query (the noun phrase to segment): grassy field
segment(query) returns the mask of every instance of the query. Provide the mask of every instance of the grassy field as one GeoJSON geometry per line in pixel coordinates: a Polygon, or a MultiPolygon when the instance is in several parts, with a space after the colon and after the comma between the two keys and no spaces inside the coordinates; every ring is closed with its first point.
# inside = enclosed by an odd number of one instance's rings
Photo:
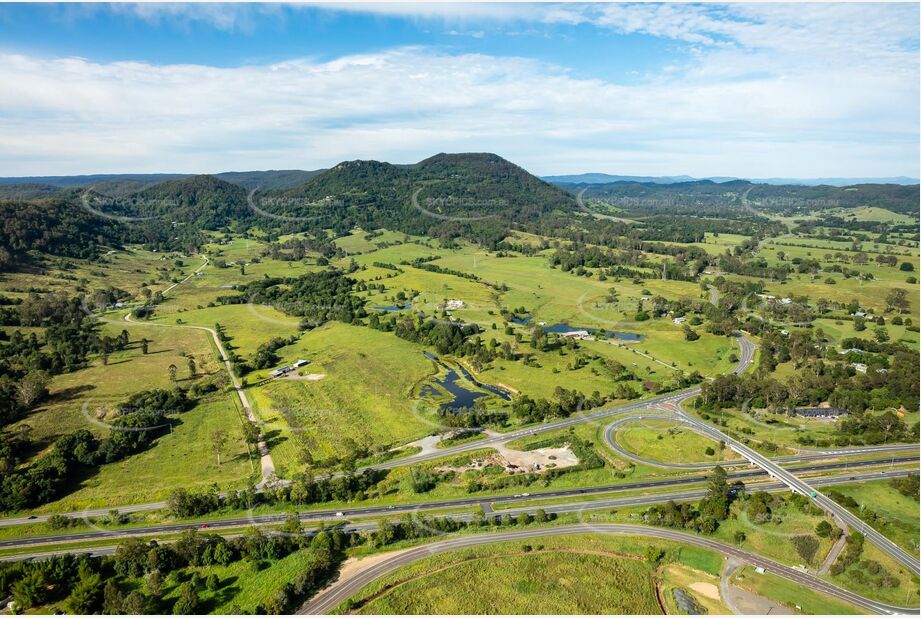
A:
{"type": "MultiPolygon", "coordinates": [[[[736,532],[742,532],[747,536],[741,547],[745,550],[776,559],[787,564],[796,565],[802,564],[803,560],[796,551],[791,540],[795,535],[814,535],[816,525],[827,517],[806,514],[797,507],[788,503],[772,507],[772,520],[765,523],[758,523],[751,518],[745,505],[737,502],[731,507],[735,517],[722,522],[713,537],[730,544],[736,544],[735,537],[736,532]]],[[[819,542],[819,548],[815,555],[815,560],[820,563],[832,546],[831,540],[816,537],[819,542]]]]}
{"type": "Polygon", "coordinates": [[[216,363],[209,335],[200,331],[156,328],[116,322],[103,324],[102,332],[115,337],[123,328],[128,331],[130,339],[129,347],[125,350],[113,352],[105,365],[100,358],[93,358],[88,367],[76,371],[55,376],[50,386],[50,398],[13,427],[28,425],[39,451],[48,446],[59,436],[81,428],[88,428],[97,433],[104,433],[104,429],[93,423],[84,412],[84,403],[90,416],[99,408],[115,405],[139,390],[172,387],[168,371],[170,365],[177,366],[180,386],[189,386],[192,382],[210,379],[224,369],[216,363]],[[192,378],[187,367],[187,353],[196,361],[198,375],[192,378]],[[142,338],[149,339],[148,354],[144,355],[139,345],[142,338]]]}
{"type": "Polygon", "coordinates": [[[902,547],[916,555],[919,555],[918,542],[921,531],[919,524],[920,513],[918,500],[901,494],[889,485],[888,481],[879,480],[865,483],[837,486],[830,489],[855,499],[860,506],[855,512],[875,528],[902,547]]]}
{"type": "Polygon", "coordinates": [[[367,446],[394,445],[422,437],[434,429],[418,414],[414,414],[415,391],[420,382],[436,372],[434,364],[422,355],[423,348],[387,333],[340,323],[329,323],[304,334],[296,344],[283,348],[278,352],[286,363],[301,357],[312,361],[303,372],[325,376],[316,380],[280,379],[247,390],[255,408],[272,434],[270,441],[276,465],[293,472],[298,466],[297,450],[303,445],[311,449],[316,458],[342,453],[344,439],[349,438],[367,446]]]}
{"type": "Polygon", "coordinates": [[[189,274],[203,262],[199,257],[182,255],[178,253],[165,254],[148,251],[136,246],[129,246],[122,250],[113,250],[93,260],[85,260],[70,258],[50,258],[43,267],[24,267],[20,270],[0,274],[0,292],[12,297],[24,297],[30,292],[40,293],[57,292],[73,293],[75,288],[96,289],[110,286],[123,290],[131,297],[138,296],[142,287],[147,287],[153,292],[160,291],[189,274]]]}
{"type": "MultiPolygon", "coordinates": [[[[362,613],[449,613],[618,614],[663,614],[656,600],[655,585],[686,583],[694,565],[685,565],[679,570],[666,569],[654,570],[642,557],[650,544],[666,550],[666,565],[682,566],[683,550],[671,544],[648,540],[587,535],[570,537],[542,537],[519,543],[500,543],[442,553],[409,565],[369,585],[352,599],[362,613]],[[676,575],[684,577],[679,583],[670,579],[676,575]]],[[[698,582],[711,577],[699,571],[698,582]]],[[[694,555],[689,558],[698,562],[702,556],[694,555]]]]}
{"type": "Polygon", "coordinates": [[[203,489],[213,484],[225,489],[241,487],[252,477],[253,469],[244,439],[233,393],[221,393],[211,396],[191,410],[180,414],[171,432],[160,437],[151,448],[116,463],[101,466],[96,473],[85,479],[66,497],[41,507],[37,512],[64,512],[96,507],[143,503],[166,498],[173,488],[203,489]],[[227,430],[229,438],[219,467],[210,442],[210,434],[217,429],[227,430]]]}
{"type": "MultiPolygon", "coordinates": [[[[229,346],[245,358],[251,358],[260,344],[276,337],[288,337],[299,333],[298,318],[287,315],[271,307],[259,305],[241,304],[243,305],[223,305],[186,311],[180,314],[166,315],[156,314],[152,322],[163,324],[177,324],[177,318],[183,324],[214,328],[216,323],[220,323],[231,340],[229,346]]],[[[171,329],[175,332],[180,329],[171,329]]]]}
{"type": "MultiPolygon", "coordinates": [[[[890,245],[873,245],[865,242],[861,249],[868,255],[869,261],[865,264],[856,264],[849,260],[845,262],[836,261],[834,253],[850,256],[854,254],[850,243],[789,236],[770,239],[764,243],[758,255],[774,266],[783,263],[792,265],[794,258],[819,260],[824,269],[815,275],[794,273],[784,282],[765,280],[765,292],[777,296],[806,296],[813,301],[820,298],[846,303],[856,299],[862,307],[872,309],[879,315],[886,309],[885,297],[892,288],[902,288],[908,292],[910,304],[909,316],[917,316],[919,312],[918,295],[918,285],[906,283],[906,277],[911,274],[901,271],[898,267],[882,266],[874,261],[877,255],[895,253],[899,264],[904,261],[915,263],[915,277],[918,269],[918,247],[909,248],[890,245]],[[872,275],[872,280],[864,280],[856,277],[844,278],[841,273],[830,272],[825,269],[836,264],[850,270],[872,275]],[[833,286],[824,282],[829,277],[835,281],[833,286]]],[[[742,278],[733,274],[732,278],[742,278]]]]}
{"type": "Polygon", "coordinates": [[[800,434],[807,434],[817,439],[832,439],[836,434],[834,421],[801,417],[794,417],[762,411],[758,412],[757,416],[737,409],[725,408],[717,412],[710,413],[711,418],[725,420],[728,424],[722,429],[740,433],[744,433],[754,440],[766,441],[781,445],[795,445],[796,437],[800,434]]]}
{"type": "MultiPolygon", "coordinates": [[[[743,532],[747,538],[740,544],[742,549],[768,557],[792,566],[803,564],[803,560],[797,553],[790,539],[797,535],[814,535],[815,526],[826,517],[807,515],[794,505],[786,503],[774,504],[772,508],[772,520],[761,524],[754,522],[747,514],[744,502],[735,501],[732,506],[729,519],[722,521],[716,531],[710,537],[731,545],[739,545],[735,537],[736,532],[743,532]]],[[[642,506],[608,510],[602,509],[582,512],[581,521],[588,523],[604,522],[625,523],[643,523],[643,513],[650,507],[642,506]]],[[[820,543],[815,559],[820,561],[831,547],[831,542],[826,539],[819,539],[820,543]]]]}
{"type": "Polygon", "coordinates": [[[422,576],[399,585],[361,607],[361,614],[510,614],[514,613],[547,614],[644,614],[661,613],[656,603],[649,568],[638,560],[545,550],[536,552],[506,555],[488,554],[478,558],[465,558],[459,564],[440,566],[437,573],[422,576]]]}
{"type": "Polygon", "coordinates": [[[861,221],[878,221],[889,222],[897,224],[908,224],[917,223],[917,217],[912,217],[908,215],[894,212],[883,208],[871,206],[865,206],[860,208],[844,209],[827,211],[827,214],[840,216],[850,220],[861,221]]]}
{"type": "Polygon", "coordinates": [[[676,463],[688,463],[711,462],[715,464],[725,459],[725,454],[721,452],[718,443],[686,429],[682,429],[680,424],[663,420],[641,420],[621,427],[615,435],[616,442],[633,454],[649,460],[676,463]],[[706,454],[706,448],[712,448],[713,454],[706,454]]]}
{"type": "Polygon", "coordinates": [[[877,562],[885,569],[898,579],[899,585],[895,587],[881,587],[874,584],[866,583],[855,577],[855,572],[864,570],[859,564],[851,566],[843,574],[828,578],[835,583],[867,597],[902,607],[918,607],[921,597],[917,576],[901,565],[870,543],[865,543],[860,560],[871,560],[877,562]]]}

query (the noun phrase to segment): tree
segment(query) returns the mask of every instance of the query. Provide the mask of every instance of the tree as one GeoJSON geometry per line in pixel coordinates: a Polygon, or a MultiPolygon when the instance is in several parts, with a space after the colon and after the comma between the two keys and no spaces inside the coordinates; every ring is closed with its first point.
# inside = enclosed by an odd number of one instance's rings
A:
{"type": "Polygon", "coordinates": [[[831,536],[833,531],[832,525],[826,520],[823,520],[816,525],[815,531],[816,535],[822,538],[827,538],[831,536]]]}
{"type": "Polygon", "coordinates": [[[216,454],[217,458],[217,462],[220,467],[221,463],[221,455],[228,440],[228,433],[224,430],[215,430],[210,435],[210,437],[212,448],[216,454]]]}
{"type": "Polygon", "coordinates": [[[899,288],[892,288],[886,296],[886,302],[887,308],[897,309],[901,314],[908,311],[910,304],[906,290],[899,288]]]}
{"type": "Polygon", "coordinates": [[[707,494],[701,502],[700,507],[701,514],[705,516],[708,515],[717,521],[721,521],[727,518],[729,513],[730,495],[730,489],[725,470],[720,466],[716,466],[709,478],[707,494]]]}
{"type": "Polygon", "coordinates": [[[286,534],[293,536],[301,536],[303,533],[303,528],[299,517],[297,513],[290,513],[281,527],[281,531],[286,534]]]}
{"type": "Polygon", "coordinates": [[[887,330],[882,326],[874,329],[874,337],[878,343],[883,343],[889,341],[889,336],[887,330]]]}
{"type": "Polygon", "coordinates": [[[27,409],[45,397],[48,393],[47,387],[50,382],[50,378],[46,371],[34,370],[29,372],[21,379],[16,388],[17,398],[20,404],[27,409]]]}
{"type": "Polygon", "coordinates": [[[168,367],[168,373],[170,381],[175,384],[177,381],[177,372],[178,370],[175,364],[170,364],[168,367]]]}
{"type": "Polygon", "coordinates": [[[192,582],[188,581],[181,584],[180,588],[179,597],[173,607],[173,615],[188,615],[195,614],[199,604],[198,594],[192,582]]]}
{"type": "Polygon", "coordinates": [[[819,542],[814,536],[808,535],[799,535],[792,538],[792,542],[797,552],[800,556],[807,564],[811,564],[819,547],[819,542]]]}
{"type": "Polygon", "coordinates": [[[665,555],[665,551],[660,548],[652,546],[647,546],[645,557],[647,561],[650,565],[657,566],[665,555]]]}
{"type": "Polygon", "coordinates": [[[141,346],[142,354],[146,355],[148,352],[149,346],[149,342],[146,338],[142,338],[141,341],[141,346]]]}
{"type": "Polygon", "coordinates": [[[744,531],[737,530],[734,535],[734,539],[737,544],[741,546],[745,541],[747,537],[744,531]]]}
{"type": "Polygon", "coordinates": [[[147,594],[156,599],[161,598],[163,591],[163,578],[159,570],[152,570],[144,577],[144,584],[147,594]]]}
{"type": "Polygon", "coordinates": [[[17,606],[21,609],[28,609],[42,604],[46,598],[47,590],[44,580],[40,572],[36,570],[18,581],[11,588],[12,596],[17,606]]]}
{"type": "MultiPolygon", "coordinates": [[[[243,433],[245,441],[250,444],[255,444],[259,442],[260,431],[258,426],[253,422],[249,420],[246,420],[243,425],[243,433]]],[[[312,457],[311,462],[312,464],[312,457]]]]}
{"type": "Polygon", "coordinates": [[[190,376],[194,378],[197,374],[197,370],[196,365],[194,358],[190,356],[187,360],[187,364],[190,376]]]}
{"type": "Polygon", "coordinates": [[[910,272],[914,271],[914,267],[913,263],[909,262],[903,262],[900,266],[900,271],[906,272],[910,272]]]}
{"type": "Polygon", "coordinates": [[[67,600],[67,606],[72,614],[85,615],[95,613],[102,598],[103,586],[101,576],[97,573],[93,572],[88,566],[81,565],[80,572],[80,579],[74,586],[70,595],[67,600]]]}

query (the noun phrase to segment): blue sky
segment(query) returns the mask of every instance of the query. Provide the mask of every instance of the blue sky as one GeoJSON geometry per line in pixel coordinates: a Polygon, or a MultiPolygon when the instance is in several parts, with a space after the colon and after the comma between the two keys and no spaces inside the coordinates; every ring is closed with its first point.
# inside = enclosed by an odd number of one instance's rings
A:
{"type": "Polygon", "coordinates": [[[623,174],[777,176],[919,176],[918,6],[910,4],[734,5],[634,4],[152,5],[21,4],[0,6],[0,176],[113,172],[215,172],[235,169],[316,168],[359,157],[410,163],[440,151],[493,151],[539,174],[599,171],[623,174]]]}

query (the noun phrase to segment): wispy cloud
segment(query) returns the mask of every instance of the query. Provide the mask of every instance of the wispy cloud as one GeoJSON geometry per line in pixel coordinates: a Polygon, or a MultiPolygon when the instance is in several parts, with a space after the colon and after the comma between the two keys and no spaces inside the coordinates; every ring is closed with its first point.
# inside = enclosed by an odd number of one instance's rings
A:
{"type": "MultiPolygon", "coordinates": [[[[326,166],[345,158],[374,158],[407,162],[441,151],[493,150],[541,173],[599,170],[629,173],[673,173],[771,176],[918,175],[918,6],[908,5],[552,5],[476,5],[384,5],[333,7],[327,10],[366,11],[454,23],[445,30],[477,37],[494,23],[523,22],[588,25],[622,34],[638,33],[672,40],[684,48],[665,69],[649,73],[628,84],[578,77],[567,68],[527,58],[449,52],[418,47],[349,55],[325,63],[300,57],[277,63],[224,68],[192,64],[102,63],[76,58],[49,59],[9,54],[0,59],[0,163],[9,174],[109,171],[220,171],[225,169],[326,166]]],[[[227,30],[244,30],[261,18],[251,10],[284,11],[278,7],[244,8],[222,5],[147,5],[118,8],[150,21],[200,19],[227,30]]]]}

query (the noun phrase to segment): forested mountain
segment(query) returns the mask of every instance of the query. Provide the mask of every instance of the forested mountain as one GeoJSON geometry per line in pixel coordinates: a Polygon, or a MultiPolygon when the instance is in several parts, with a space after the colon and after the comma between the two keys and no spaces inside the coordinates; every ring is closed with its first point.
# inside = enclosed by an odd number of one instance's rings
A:
{"type": "Polygon", "coordinates": [[[272,190],[292,188],[325,171],[326,170],[276,170],[260,171],[226,172],[219,173],[214,176],[227,182],[239,185],[248,189],[272,190]]]}
{"type": "Polygon", "coordinates": [[[53,198],[48,200],[28,202],[20,201],[0,201],[0,272],[27,258],[28,251],[35,251],[70,257],[90,258],[97,253],[99,246],[117,243],[120,236],[116,223],[110,220],[102,219],[74,205],[72,201],[61,198],[53,198]]]}
{"type": "Polygon", "coordinates": [[[401,166],[374,161],[346,161],[291,190],[265,194],[265,202],[279,204],[275,214],[316,218],[316,224],[344,231],[358,225],[366,228],[383,227],[446,239],[463,236],[489,246],[499,242],[511,227],[537,225],[540,218],[560,219],[555,224],[565,226],[577,207],[575,200],[568,192],[543,181],[497,155],[485,153],[439,154],[413,165],[401,166]]]}
{"type": "Polygon", "coordinates": [[[254,213],[247,205],[245,188],[208,175],[199,175],[180,179],[163,182],[148,188],[136,194],[136,215],[143,217],[155,217],[168,220],[174,224],[192,225],[204,229],[216,229],[227,225],[234,221],[247,221],[254,213]]]}
{"type": "Polygon", "coordinates": [[[580,174],[541,176],[545,180],[559,185],[568,184],[608,184],[620,181],[662,184],[708,180],[717,183],[721,183],[733,180],[744,180],[754,184],[810,186],[827,185],[838,187],[854,186],[861,184],[881,184],[918,185],[918,179],[904,176],[861,178],[830,177],[816,178],[761,178],[720,176],[694,177],[685,175],[673,176],[643,176],[615,175],[603,173],[584,173],[580,174]]]}
{"type": "Polygon", "coordinates": [[[33,200],[51,197],[62,192],[60,187],[45,183],[33,182],[0,184],[0,200],[33,200]]]}

